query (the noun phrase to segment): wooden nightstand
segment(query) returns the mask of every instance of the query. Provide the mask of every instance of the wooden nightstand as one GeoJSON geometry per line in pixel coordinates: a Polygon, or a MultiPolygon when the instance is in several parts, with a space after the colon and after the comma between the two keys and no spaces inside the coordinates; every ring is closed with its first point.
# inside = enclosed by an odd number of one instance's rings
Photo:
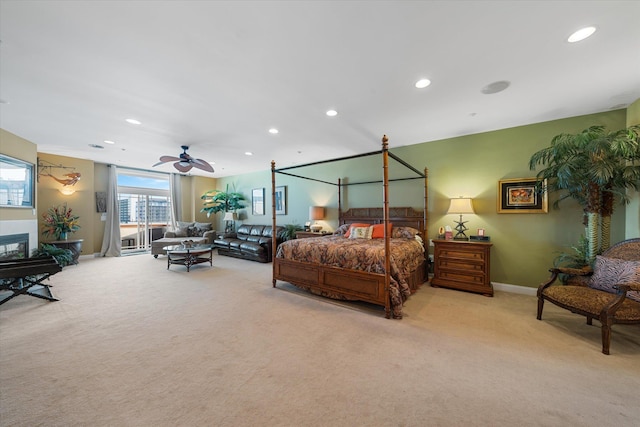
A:
{"type": "Polygon", "coordinates": [[[303,231],[299,231],[295,233],[296,235],[296,239],[308,238],[315,237],[319,237],[328,236],[332,234],[330,233],[311,232],[303,231]]]}
{"type": "Polygon", "coordinates": [[[432,287],[444,287],[478,293],[488,296],[493,296],[493,288],[490,278],[490,255],[491,243],[448,240],[434,240],[434,275],[431,281],[432,287]]]}

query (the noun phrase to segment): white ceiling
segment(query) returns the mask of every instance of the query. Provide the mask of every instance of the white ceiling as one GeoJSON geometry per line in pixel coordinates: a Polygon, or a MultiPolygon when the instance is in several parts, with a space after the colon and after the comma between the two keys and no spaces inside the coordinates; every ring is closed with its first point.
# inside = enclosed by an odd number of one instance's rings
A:
{"type": "MultiPolygon", "coordinates": [[[[621,108],[640,98],[640,1],[120,1],[0,1],[0,127],[37,144],[38,151],[151,170],[160,155],[178,156],[184,143],[192,156],[214,162],[214,175],[193,170],[194,174],[218,177],[269,169],[272,158],[280,167],[378,150],[383,133],[389,135],[390,147],[406,145],[621,108]],[[565,40],[572,32],[589,24],[599,28],[593,37],[572,45],[565,40]],[[503,79],[512,82],[506,91],[491,95],[480,93],[484,86],[503,79]],[[433,81],[427,89],[417,90],[413,83],[423,76],[433,81]],[[340,113],[331,119],[324,113],[332,107],[340,113]],[[143,123],[137,126],[126,123],[125,118],[136,118],[143,123]],[[279,128],[279,135],[267,133],[270,127],[279,128]],[[100,144],[104,149],[91,148],[89,144],[100,144]]],[[[155,169],[175,172],[170,163],[155,169]]]]}

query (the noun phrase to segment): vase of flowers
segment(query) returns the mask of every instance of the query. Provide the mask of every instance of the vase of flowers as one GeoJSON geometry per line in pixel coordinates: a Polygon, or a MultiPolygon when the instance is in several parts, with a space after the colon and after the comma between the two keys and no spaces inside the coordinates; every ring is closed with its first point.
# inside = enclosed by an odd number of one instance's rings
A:
{"type": "Polygon", "coordinates": [[[66,240],[68,236],[68,233],[73,233],[80,229],[79,220],[79,216],[72,213],[72,209],[67,207],[66,203],[49,208],[47,212],[43,214],[44,225],[42,234],[45,236],[53,236],[58,240],[66,240]]]}

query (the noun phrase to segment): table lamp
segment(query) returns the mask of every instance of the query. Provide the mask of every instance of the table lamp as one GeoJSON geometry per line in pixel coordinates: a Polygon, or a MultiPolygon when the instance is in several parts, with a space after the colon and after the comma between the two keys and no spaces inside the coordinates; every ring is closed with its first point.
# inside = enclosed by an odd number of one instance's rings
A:
{"type": "Polygon", "coordinates": [[[234,231],[235,226],[235,222],[237,219],[237,214],[234,212],[225,212],[223,219],[226,223],[225,229],[225,233],[230,233],[234,231]]]}
{"type": "Polygon", "coordinates": [[[468,229],[464,224],[468,221],[462,221],[462,214],[475,214],[472,203],[472,198],[467,198],[462,197],[455,199],[451,199],[449,208],[447,214],[460,214],[460,221],[453,221],[458,225],[454,228],[458,233],[454,236],[454,240],[462,240],[467,241],[469,240],[464,231],[468,229]]]}
{"type": "MultiPolygon", "coordinates": [[[[324,207],[318,206],[311,206],[309,209],[309,218],[315,221],[324,219],[325,211],[324,207]]],[[[313,232],[319,232],[322,230],[322,226],[316,223],[312,224],[309,229],[313,232]]]]}

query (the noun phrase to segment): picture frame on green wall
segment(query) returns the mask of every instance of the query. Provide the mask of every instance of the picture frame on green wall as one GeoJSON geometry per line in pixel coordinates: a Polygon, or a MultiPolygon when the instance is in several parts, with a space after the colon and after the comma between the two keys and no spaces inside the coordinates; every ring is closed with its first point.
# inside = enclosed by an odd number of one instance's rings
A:
{"type": "Polygon", "coordinates": [[[265,188],[256,188],[252,190],[252,215],[265,215],[264,200],[265,188]]]}
{"type": "MultiPolygon", "coordinates": [[[[540,192],[540,187],[537,185],[538,181],[536,178],[518,178],[514,179],[507,179],[499,180],[498,184],[497,213],[548,213],[548,200],[546,192],[540,192]]],[[[546,186],[546,180],[542,182],[543,189],[546,186]]]]}
{"type": "Polygon", "coordinates": [[[276,215],[287,215],[287,199],[286,195],[287,191],[287,186],[279,186],[275,188],[275,211],[276,215]]]}

